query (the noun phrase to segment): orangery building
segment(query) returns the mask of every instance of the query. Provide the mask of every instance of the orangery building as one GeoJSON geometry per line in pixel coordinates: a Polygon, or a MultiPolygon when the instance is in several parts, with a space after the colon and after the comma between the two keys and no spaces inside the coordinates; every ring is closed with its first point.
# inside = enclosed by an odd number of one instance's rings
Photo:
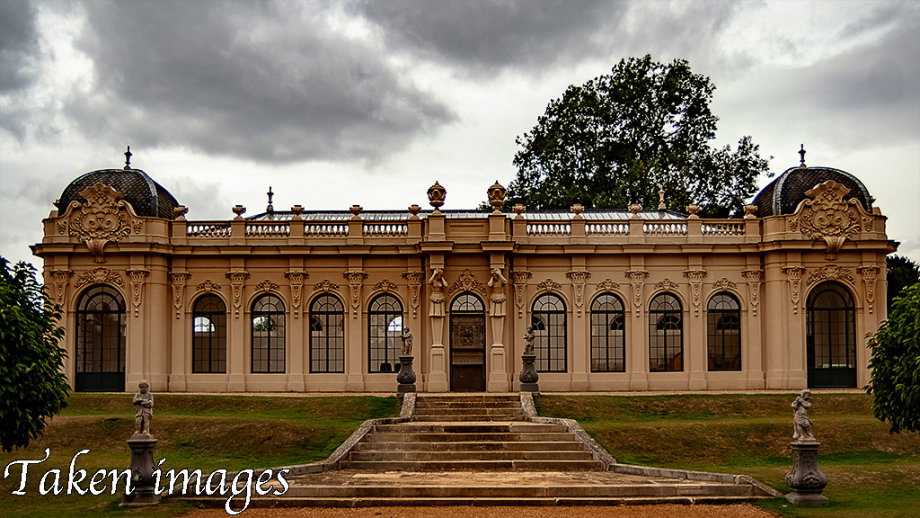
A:
{"type": "Polygon", "coordinates": [[[868,380],[866,336],[886,318],[885,256],[897,247],[885,234],[886,220],[861,181],[845,171],[801,164],[776,177],[745,209],[744,218],[701,219],[694,204],[683,213],[634,205],[622,210],[533,212],[518,204],[502,213],[505,191],[497,182],[487,190],[494,212],[442,209],[447,191],[437,182],[427,192],[431,210],[415,205],[396,211],[365,211],[357,204],[346,210],[274,209],[247,217],[243,206],[233,206],[234,219],[215,221],[189,221],[186,208],[145,172],[130,167],[93,171],[76,178],[65,189],[44,224],[44,239],[32,249],[44,262],[44,277],[51,296],[63,306],[67,376],[76,391],[125,391],[148,379],[153,391],[274,392],[394,391],[404,328],[411,332],[418,391],[516,391],[526,329],[532,325],[539,383],[543,391],[736,390],[864,386],[868,380]]]}

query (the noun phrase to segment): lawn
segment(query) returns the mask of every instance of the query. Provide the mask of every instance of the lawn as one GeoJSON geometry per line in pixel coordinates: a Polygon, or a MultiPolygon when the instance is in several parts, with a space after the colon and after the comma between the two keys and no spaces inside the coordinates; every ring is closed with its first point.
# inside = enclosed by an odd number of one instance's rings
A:
{"type": "MultiPolygon", "coordinates": [[[[624,397],[606,396],[539,396],[537,405],[540,415],[574,418],[620,462],[672,468],[748,474],[784,492],[789,492],[783,478],[791,467],[792,395],[684,395],[624,397]]],[[[783,498],[759,502],[760,506],[785,516],[798,517],[915,517],[920,503],[920,433],[888,434],[888,426],[872,417],[870,396],[862,394],[822,394],[813,396],[812,416],[815,436],[820,442],[819,467],[830,479],[824,493],[830,500],[828,507],[807,509],[790,506],[783,498]]]]}
{"type": "MultiPolygon", "coordinates": [[[[234,470],[306,463],[324,459],[366,419],[399,415],[399,401],[394,397],[302,397],[204,396],[157,394],[152,431],[159,441],[154,455],[155,461],[167,458],[161,469],[201,468],[205,474],[220,468],[234,470]]],[[[118,507],[121,495],[38,495],[41,475],[54,468],[61,470],[62,486],[66,487],[67,472],[74,455],[85,448],[91,451],[76,458],[76,468],[88,471],[87,479],[82,485],[84,490],[90,476],[98,470],[125,469],[130,461],[130,453],[125,442],[135,430],[130,394],[99,394],[79,393],[71,395],[69,407],[60,415],[51,420],[45,434],[26,449],[0,455],[0,464],[5,467],[13,460],[44,458],[45,448],[50,448],[51,456],[45,463],[30,465],[25,497],[10,494],[19,487],[21,467],[13,467],[9,477],[0,482],[0,506],[3,516],[128,516],[163,517],[181,514],[188,509],[187,504],[171,501],[152,509],[125,509],[118,507]]]]}

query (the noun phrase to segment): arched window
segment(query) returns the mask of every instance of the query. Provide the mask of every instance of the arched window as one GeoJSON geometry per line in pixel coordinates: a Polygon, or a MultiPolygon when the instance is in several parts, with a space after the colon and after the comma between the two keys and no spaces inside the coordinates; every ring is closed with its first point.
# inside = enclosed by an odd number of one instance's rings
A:
{"type": "Polygon", "coordinates": [[[619,298],[610,293],[602,293],[595,298],[591,306],[591,371],[596,372],[625,372],[625,314],[623,305],[619,298]]]}
{"type": "Polygon", "coordinates": [[[714,371],[725,370],[741,370],[740,323],[740,306],[736,298],[730,293],[723,292],[715,294],[711,297],[707,306],[708,365],[710,370],[714,371]]]}
{"type": "Polygon", "coordinates": [[[226,306],[221,298],[213,294],[205,294],[197,299],[193,307],[193,362],[192,372],[197,373],[226,373],[226,347],[227,333],[226,306]]]}
{"type": "Polygon", "coordinates": [[[125,385],[126,314],[124,301],[121,295],[115,288],[104,285],[95,285],[86,290],[78,302],[76,316],[76,328],[75,391],[124,391],[125,385]]]}
{"type": "Polygon", "coordinates": [[[311,305],[310,312],[310,373],[339,373],[344,372],[344,323],[345,319],[343,303],[336,297],[328,294],[317,297],[311,305]]]}
{"type": "Polygon", "coordinates": [[[398,357],[402,348],[401,336],[403,319],[402,306],[397,298],[388,294],[383,294],[376,297],[371,301],[368,314],[369,362],[368,370],[373,373],[388,372],[395,372],[398,368],[398,357]]]}
{"type": "Polygon", "coordinates": [[[847,289],[838,283],[829,282],[818,285],[809,295],[807,305],[807,343],[808,387],[856,387],[855,351],[856,338],[855,329],[855,310],[852,297],[847,289]]]}
{"type": "Polygon", "coordinates": [[[682,313],[680,301],[673,295],[669,293],[661,293],[652,299],[649,311],[649,370],[653,372],[658,371],[683,371],[682,344],[682,313]]]}
{"type": "Polygon", "coordinates": [[[484,307],[482,301],[475,295],[471,293],[462,293],[455,298],[451,304],[451,313],[480,313],[484,312],[484,307]]]}
{"type": "Polygon", "coordinates": [[[261,295],[253,304],[251,316],[252,373],[283,373],[285,369],[285,311],[283,303],[279,297],[271,294],[261,295]]]}
{"type": "Polygon", "coordinates": [[[541,372],[565,372],[567,367],[566,340],[566,310],[565,305],[561,298],[551,293],[546,293],[539,296],[535,301],[532,308],[532,322],[535,336],[534,347],[536,355],[536,369],[541,372]]]}

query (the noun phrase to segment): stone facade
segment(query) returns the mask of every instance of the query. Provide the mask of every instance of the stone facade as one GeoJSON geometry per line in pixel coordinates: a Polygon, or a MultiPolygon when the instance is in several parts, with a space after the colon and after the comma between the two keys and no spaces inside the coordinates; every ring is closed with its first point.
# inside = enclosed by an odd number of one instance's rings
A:
{"type": "MultiPolygon", "coordinates": [[[[437,183],[429,191],[433,212],[414,205],[405,211],[308,211],[299,206],[244,218],[244,207],[234,207],[237,217],[226,221],[187,221],[181,204],[160,198],[158,215],[138,215],[129,196],[112,186],[113,169],[92,184],[91,172],[77,180],[90,186],[44,220],[44,240],[32,248],[43,261],[48,290],[64,308],[66,373],[77,390],[122,390],[148,379],[153,391],[395,391],[402,325],[412,329],[418,391],[436,392],[455,390],[517,391],[525,329],[534,324],[540,387],[545,391],[796,389],[806,386],[863,386],[868,382],[866,336],[885,319],[885,256],[897,246],[885,234],[885,217],[867,201],[846,196],[849,189],[832,179],[810,184],[792,213],[771,213],[750,205],[744,218],[702,219],[693,205],[683,214],[661,210],[587,211],[577,205],[568,212],[500,212],[505,191],[497,183],[487,190],[494,212],[441,210],[445,189],[437,183]]],[[[777,180],[816,171],[803,167],[789,170],[777,180]]],[[[768,189],[771,196],[795,196],[774,183],[768,189]]],[[[147,175],[127,168],[123,175],[147,175]]]]}

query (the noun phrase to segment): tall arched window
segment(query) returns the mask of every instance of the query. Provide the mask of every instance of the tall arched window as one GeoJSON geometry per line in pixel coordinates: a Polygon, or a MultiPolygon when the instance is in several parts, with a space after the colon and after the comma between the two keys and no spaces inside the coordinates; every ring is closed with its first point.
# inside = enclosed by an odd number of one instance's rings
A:
{"type": "Polygon", "coordinates": [[[227,332],[226,307],[222,299],[214,294],[205,294],[198,298],[194,304],[193,309],[193,365],[192,369],[194,373],[226,373],[226,348],[227,332]]]}
{"type": "Polygon", "coordinates": [[[551,293],[546,293],[539,296],[535,301],[532,308],[532,321],[535,337],[534,347],[536,355],[536,369],[541,372],[565,372],[567,367],[566,330],[566,310],[565,305],[561,298],[551,293]]]}
{"type": "Polygon", "coordinates": [[[673,295],[669,293],[662,293],[655,296],[651,302],[649,312],[649,371],[683,371],[682,344],[682,313],[680,301],[673,295]]]}
{"type": "Polygon", "coordinates": [[[819,285],[810,293],[807,302],[807,353],[808,387],[856,387],[855,351],[856,338],[855,329],[855,310],[852,296],[846,288],[837,283],[827,282],[819,285]]]}
{"type": "Polygon", "coordinates": [[[317,297],[311,305],[310,312],[310,373],[339,373],[344,372],[344,307],[339,298],[328,294],[317,297]]]}
{"type": "Polygon", "coordinates": [[[723,370],[741,370],[740,323],[740,306],[736,298],[730,293],[723,292],[715,294],[711,297],[707,306],[708,365],[710,370],[714,371],[723,370]]]}
{"type": "Polygon", "coordinates": [[[369,372],[396,372],[398,363],[397,358],[402,349],[401,336],[403,319],[402,306],[397,298],[388,294],[382,294],[372,300],[369,307],[368,317],[368,344],[369,372]]]}
{"type": "Polygon", "coordinates": [[[625,372],[625,314],[623,305],[619,298],[610,293],[602,293],[595,298],[591,306],[591,371],[596,372],[625,372]]]}
{"type": "Polygon", "coordinates": [[[126,318],[124,301],[121,295],[115,288],[104,285],[91,286],[81,297],[77,305],[76,320],[76,328],[75,391],[125,391],[125,378],[126,318]]]}
{"type": "Polygon", "coordinates": [[[285,311],[283,303],[279,297],[271,294],[261,295],[253,304],[251,316],[252,373],[283,373],[285,369],[285,311]]]}

